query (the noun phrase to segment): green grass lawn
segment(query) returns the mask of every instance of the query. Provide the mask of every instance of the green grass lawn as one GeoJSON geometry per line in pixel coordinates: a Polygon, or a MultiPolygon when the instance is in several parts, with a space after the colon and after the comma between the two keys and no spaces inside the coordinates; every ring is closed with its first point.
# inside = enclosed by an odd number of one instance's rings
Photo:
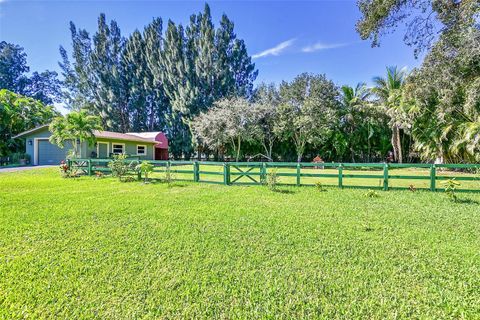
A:
{"type": "Polygon", "coordinates": [[[21,318],[50,318],[67,319],[90,318],[243,318],[358,318],[362,319],[407,318],[480,318],[480,194],[461,194],[459,203],[453,203],[442,193],[398,191],[379,192],[379,198],[366,198],[364,190],[330,188],[325,193],[309,187],[287,187],[275,193],[261,186],[249,187],[186,183],[178,183],[170,188],[163,184],[120,183],[111,178],[95,180],[91,177],[61,179],[56,169],[39,169],[30,171],[0,174],[0,319],[21,318]]]}

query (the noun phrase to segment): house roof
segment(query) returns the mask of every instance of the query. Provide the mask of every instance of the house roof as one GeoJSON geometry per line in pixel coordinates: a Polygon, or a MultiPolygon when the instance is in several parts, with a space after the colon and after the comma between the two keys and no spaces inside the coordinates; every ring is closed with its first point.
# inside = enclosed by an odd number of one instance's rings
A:
{"type": "Polygon", "coordinates": [[[45,128],[48,128],[49,125],[43,125],[36,127],[32,129],[28,130],[18,134],[18,135],[11,137],[14,138],[19,138],[34,132],[39,131],[45,128]]]}
{"type": "Polygon", "coordinates": [[[97,139],[113,139],[118,140],[133,141],[149,143],[150,143],[154,144],[159,143],[153,139],[140,137],[140,136],[133,135],[121,133],[106,131],[94,131],[94,133],[97,139]]]}
{"type": "Polygon", "coordinates": [[[138,136],[140,137],[150,139],[155,139],[157,135],[163,133],[161,132],[128,132],[125,134],[130,135],[138,136]]]}
{"type": "Polygon", "coordinates": [[[155,148],[166,149],[168,149],[168,140],[164,133],[159,131],[155,131],[157,132],[129,132],[125,134],[130,135],[138,136],[142,138],[144,138],[157,141],[155,148]]]}

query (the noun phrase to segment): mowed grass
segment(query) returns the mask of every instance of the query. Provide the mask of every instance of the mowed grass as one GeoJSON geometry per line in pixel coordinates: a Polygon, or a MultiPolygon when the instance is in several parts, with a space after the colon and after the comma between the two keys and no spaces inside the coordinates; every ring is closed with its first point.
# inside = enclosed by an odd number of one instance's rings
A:
{"type": "Polygon", "coordinates": [[[263,318],[344,318],[374,319],[397,318],[480,318],[480,194],[461,194],[459,203],[453,203],[442,193],[398,191],[379,192],[379,198],[366,198],[364,190],[341,190],[334,188],[322,193],[311,187],[286,187],[275,193],[261,186],[249,187],[186,183],[177,183],[170,188],[163,184],[120,183],[111,178],[96,180],[92,177],[61,179],[56,169],[40,169],[31,171],[0,174],[0,318],[118,319],[145,318],[238,318],[242,319],[263,318]]]}

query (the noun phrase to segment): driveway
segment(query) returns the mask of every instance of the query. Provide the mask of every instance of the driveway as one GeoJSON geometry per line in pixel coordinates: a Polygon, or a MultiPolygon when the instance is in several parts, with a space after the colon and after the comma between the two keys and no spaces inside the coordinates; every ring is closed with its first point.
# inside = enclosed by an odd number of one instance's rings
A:
{"type": "Polygon", "coordinates": [[[57,165],[41,165],[37,166],[30,166],[14,167],[4,168],[0,168],[0,173],[9,172],[15,172],[19,171],[30,170],[40,168],[47,168],[54,167],[57,165]]]}

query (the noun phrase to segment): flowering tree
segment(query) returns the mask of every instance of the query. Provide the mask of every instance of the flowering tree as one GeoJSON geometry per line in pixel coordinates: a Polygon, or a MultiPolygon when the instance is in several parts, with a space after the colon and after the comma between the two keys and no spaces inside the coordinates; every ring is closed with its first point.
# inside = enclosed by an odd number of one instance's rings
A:
{"type": "Polygon", "coordinates": [[[196,117],[193,122],[193,126],[195,134],[199,141],[216,150],[224,150],[228,144],[233,148],[236,161],[240,159],[242,141],[250,140],[253,136],[250,130],[252,127],[252,115],[250,103],[246,100],[242,98],[223,99],[215,103],[214,107],[196,117]]]}

